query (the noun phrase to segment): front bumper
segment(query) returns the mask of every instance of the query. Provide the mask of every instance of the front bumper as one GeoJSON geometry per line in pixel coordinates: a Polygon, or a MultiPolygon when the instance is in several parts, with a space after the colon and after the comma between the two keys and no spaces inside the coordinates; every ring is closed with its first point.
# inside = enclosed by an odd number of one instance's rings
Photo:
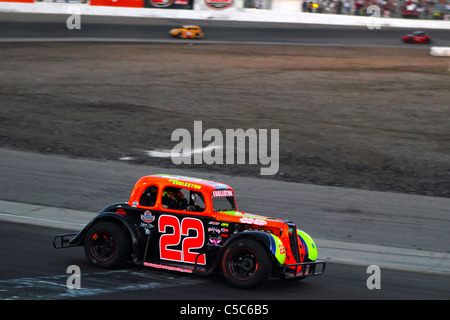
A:
{"type": "Polygon", "coordinates": [[[313,276],[320,275],[324,273],[327,264],[323,261],[314,261],[312,262],[306,262],[293,264],[283,265],[282,268],[282,277],[287,279],[294,278],[303,278],[309,276],[313,276]]]}

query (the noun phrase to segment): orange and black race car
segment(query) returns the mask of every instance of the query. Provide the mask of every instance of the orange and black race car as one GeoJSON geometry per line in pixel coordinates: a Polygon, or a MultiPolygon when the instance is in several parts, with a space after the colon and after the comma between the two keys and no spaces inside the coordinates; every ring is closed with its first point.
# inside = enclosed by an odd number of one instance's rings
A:
{"type": "Polygon", "coordinates": [[[254,287],[270,276],[291,279],[302,279],[308,276],[323,274],[326,262],[317,261],[317,249],[311,237],[289,221],[246,213],[238,210],[233,189],[228,185],[216,182],[180,176],[162,175],[144,176],[137,181],[128,202],[109,205],[97,215],[78,233],[56,235],[52,243],[55,248],[83,246],[88,259],[93,265],[103,268],[112,268],[117,267],[130,260],[139,265],[153,268],[204,275],[208,275],[214,272],[222,272],[229,283],[235,287],[244,288],[254,287]]]}
{"type": "Polygon", "coordinates": [[[169,33],[172,37],[183,38],[181,39],[191,38],[200,39],[204,38],[204,35],[201,28],[197,26],[190,25],[187,25],[183,26],[179,27],[181,28],[176,28],[169,31],[169,33]]]}

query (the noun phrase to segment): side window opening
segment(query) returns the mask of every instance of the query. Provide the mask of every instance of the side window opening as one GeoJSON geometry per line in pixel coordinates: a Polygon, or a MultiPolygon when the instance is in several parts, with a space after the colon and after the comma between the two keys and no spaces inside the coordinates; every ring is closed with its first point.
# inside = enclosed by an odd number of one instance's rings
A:
{"type": "Polygon", "coordinates": [[[236,211],[236,204],[233,191],[229,190],[215,190],[212,192],[213,208],[215,212],[232,211],[236,211]]]}
{"type": "Polygon", "coordinates": [[[141,196],[139,202],[139,204],[143,206],[152,207],[154,206],[156,202],[158,189],[156,186],[152,185],[145,190],[141,196]]]}
{"type": "Polygon", "coordinates": [[[205,209],[205,204],[203,194],[199,192],[187,189],[175,187],[167,187],[163,190],[162,199],[162,204],[164,208],[177,210],[197,212],[203,212],[205,209]]]}

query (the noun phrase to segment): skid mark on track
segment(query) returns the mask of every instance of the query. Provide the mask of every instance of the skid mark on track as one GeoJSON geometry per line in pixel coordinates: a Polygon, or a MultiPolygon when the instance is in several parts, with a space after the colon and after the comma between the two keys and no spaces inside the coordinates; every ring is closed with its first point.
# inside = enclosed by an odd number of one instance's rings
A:
{"type": "Polygon", "coordinates": [[[50,300],[79,298],[101,294],[114,293],[119,294],[127,291],[151,289],[172,287],[186,285],[193,285],[203,283],[205,279],[175,275],[159,272],[155,272],[144,270],[140,271],[126,270],[113,271],[85,274],[81,274],[81,289],[69,289],[67,286],[67,280],[71,274],[30,278],[22,278],[16,279],[0,280],[0,299],[5,300],[50,300]]]}

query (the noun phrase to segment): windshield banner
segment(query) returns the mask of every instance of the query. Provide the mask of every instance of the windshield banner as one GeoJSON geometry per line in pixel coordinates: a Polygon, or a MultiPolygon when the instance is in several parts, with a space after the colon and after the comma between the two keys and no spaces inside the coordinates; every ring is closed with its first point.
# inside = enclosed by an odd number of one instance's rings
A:
{"type": "Polygon", "coordinates": [[[230,190],[215,190],[212,192],[212,196],[215,197],[233,197],[233,192],[230,190]]]}

